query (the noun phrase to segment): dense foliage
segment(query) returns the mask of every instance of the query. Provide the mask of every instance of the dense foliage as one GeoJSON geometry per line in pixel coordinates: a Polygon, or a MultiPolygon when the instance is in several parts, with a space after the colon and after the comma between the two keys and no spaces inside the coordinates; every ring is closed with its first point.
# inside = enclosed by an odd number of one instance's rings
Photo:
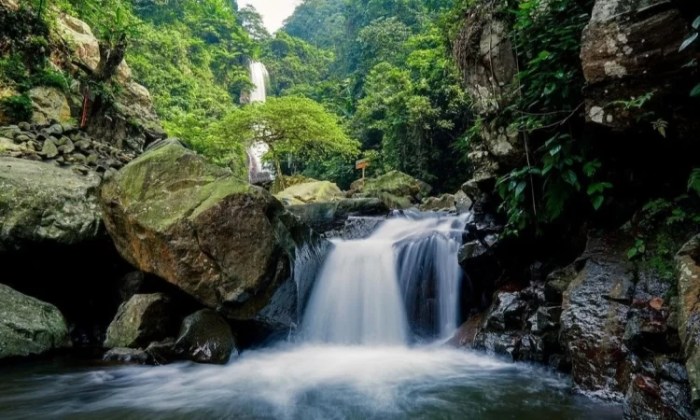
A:
{"type": "MultiPolygon", "coordinates": [[[[302,95],[320,102],[343,119],[354,136],[361,141],[365,156],[372,159],[371,174],[397,169],[418,177],[447,190],[455,190],[463,180],[456,175],[467,173],[464,159],[456,151],[457,140],[464,131],[469,110],[453,64],[448,54],[449,44],[443,22],[451,2],[434,2],[415,0],[385,1],[307,0],[300,5],[281,31],[266,46],[263,61],[270,67],[274,94],[302,95]]],[[[314,164],[301,166],[307,175],[332,179],[346,186],[356,174],[349,170],[338,171],[335,165],[328,165],[327,171],[314,164]]]]}

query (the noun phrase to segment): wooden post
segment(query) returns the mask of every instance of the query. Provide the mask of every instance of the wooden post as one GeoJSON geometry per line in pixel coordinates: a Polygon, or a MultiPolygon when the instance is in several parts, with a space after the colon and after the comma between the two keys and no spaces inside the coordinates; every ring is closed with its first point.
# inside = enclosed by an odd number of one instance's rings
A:
{"type": "Polygon", "coordinates": [[[364,159],[356,161],[356,169],[360,169],[362,172],[362,180],[366,179],[365,178],[365,172],[366,168],[370,165],[370,163],[368,159],[364,159]]]}

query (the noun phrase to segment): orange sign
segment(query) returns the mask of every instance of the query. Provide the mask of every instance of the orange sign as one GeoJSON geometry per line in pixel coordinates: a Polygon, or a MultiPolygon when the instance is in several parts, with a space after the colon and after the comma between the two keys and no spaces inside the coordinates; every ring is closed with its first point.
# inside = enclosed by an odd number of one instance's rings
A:
{"type": "Polygon", "coordinates": [[[364,169],[370,166],[369,160],[368,159],[364,159],[362,160],[356,161],[356,169],[364,169]]]}

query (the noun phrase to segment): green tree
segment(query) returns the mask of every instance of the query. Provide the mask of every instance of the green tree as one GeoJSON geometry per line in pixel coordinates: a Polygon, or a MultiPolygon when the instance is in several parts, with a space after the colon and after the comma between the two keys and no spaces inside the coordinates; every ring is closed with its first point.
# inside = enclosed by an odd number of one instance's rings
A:
{"type": "Polygon", "coordinates": [[[321,105],[310,99],[297,97],[284,97],[282,98],[270,98],[266,103],[254,104],[233,111],[217,124],[217,135],[213,137],[208,153],[217,156],[228,153],[231,148],[260,141],[267,143],[270,149],[266,157],[274,162],[279,173],[282,173],[281,162],[283,158],[291,158],[306,162],[315,162],[335,156],[355,157],[359,152],[359,143],[348,136],[340,124],[337,117],[324,109],[321,105]]]}

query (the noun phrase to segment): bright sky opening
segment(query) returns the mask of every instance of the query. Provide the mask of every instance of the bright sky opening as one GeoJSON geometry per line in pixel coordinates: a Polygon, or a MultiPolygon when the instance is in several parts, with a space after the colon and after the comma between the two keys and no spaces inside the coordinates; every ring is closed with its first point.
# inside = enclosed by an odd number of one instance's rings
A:
{"type": "Polygon", "coordinates": [[[282,27],[284,20],[292,14],[297,5],[301,3],[301,0],[239,0],[239,7],[250,5],[254,6],[258,12],[262,15],[264,23],[269,32],[273,33],[282,27]]]}

